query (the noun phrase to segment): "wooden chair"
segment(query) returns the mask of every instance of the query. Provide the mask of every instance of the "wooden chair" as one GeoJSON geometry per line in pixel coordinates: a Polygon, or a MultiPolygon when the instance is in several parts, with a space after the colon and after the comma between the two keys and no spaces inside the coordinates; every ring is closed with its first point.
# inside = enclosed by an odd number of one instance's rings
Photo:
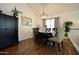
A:
{"type": "Polygon", "coordinates": [[[38,28],[33,28],[33,38],[35,42],[38,40],[37,36],[39,31],[38,28]]]}

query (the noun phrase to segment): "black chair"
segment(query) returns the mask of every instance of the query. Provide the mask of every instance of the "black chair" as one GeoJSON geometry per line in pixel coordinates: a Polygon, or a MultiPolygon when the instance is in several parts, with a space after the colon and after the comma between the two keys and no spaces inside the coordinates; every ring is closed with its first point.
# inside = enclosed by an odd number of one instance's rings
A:
{"type": "Polygon", "coordinates": [[[50,36],[51,38],[52,34],[53,33],[48,33],[38,32],[37,38],[38,36],[38,41],[42,43],[43,45],[47,45],[47,44],[49,40],[48,40],[50,36]]]}
{"type": "Polygon", "coordinates": [[[37,28],[33,28],[33,38],[35,42],[38,40],[38,35],[39,29],[37,28]]]}
{"type": "Polygon", "coordinates": [[[51,28],[46,28],[46,32],[51,32],[51,28]]]}

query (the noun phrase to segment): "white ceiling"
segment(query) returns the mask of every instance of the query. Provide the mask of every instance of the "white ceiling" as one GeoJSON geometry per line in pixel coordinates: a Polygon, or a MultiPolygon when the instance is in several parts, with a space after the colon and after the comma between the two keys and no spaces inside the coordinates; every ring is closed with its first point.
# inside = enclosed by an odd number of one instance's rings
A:
{"type": "MultiPolygon", "coordinates": [[[[44,10],[47,15],[50,16],[57,14],[59,14],[71,11],[79,10],[79,3],[45,3],[44,6],[44,10]]],[[[25,5],[29,5],[27,6],[30,7],[33,12],[38,16],[42,15],[43,11],[43,4],[41,3],[29,3],[25,5]]]]}

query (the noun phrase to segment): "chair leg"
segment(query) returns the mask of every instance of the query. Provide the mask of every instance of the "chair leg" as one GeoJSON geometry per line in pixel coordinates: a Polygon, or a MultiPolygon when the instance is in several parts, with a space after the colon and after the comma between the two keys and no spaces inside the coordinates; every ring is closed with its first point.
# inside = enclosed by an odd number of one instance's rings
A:
{"type": "Polygon", "coordinates": [[[60,52],[61,49],[60,50],[60,45],[61,44],[61,48],[63,49],[64,49],[63,41],[60,43],[59,43],[58,44],[58,49],[60,52]]]}
{"type": "Polygon", "coordinates": [[[60,43],[58,43],[58,49],[60,52],[60,43]]]}
{"type": "Polygon", "coordinates": [[[57,42],[53,42],[53,46],[55,46],[55,43],[57,42]]]}
{"type": "Polygon", "coordinates": [[[61,42],[62,48],[63,49],[64,49],[64,45],[63,41],[61,42]]]}

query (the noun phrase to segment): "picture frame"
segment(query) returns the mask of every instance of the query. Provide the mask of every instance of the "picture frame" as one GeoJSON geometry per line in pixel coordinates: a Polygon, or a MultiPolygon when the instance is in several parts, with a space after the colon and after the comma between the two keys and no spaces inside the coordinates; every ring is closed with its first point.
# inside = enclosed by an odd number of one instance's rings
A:
{"type": "Polygon", "coordinates": [[[32,19],[29,17],[21,16],[21,21],[22,25],[28,26],[32,26],[32,19]]]}

